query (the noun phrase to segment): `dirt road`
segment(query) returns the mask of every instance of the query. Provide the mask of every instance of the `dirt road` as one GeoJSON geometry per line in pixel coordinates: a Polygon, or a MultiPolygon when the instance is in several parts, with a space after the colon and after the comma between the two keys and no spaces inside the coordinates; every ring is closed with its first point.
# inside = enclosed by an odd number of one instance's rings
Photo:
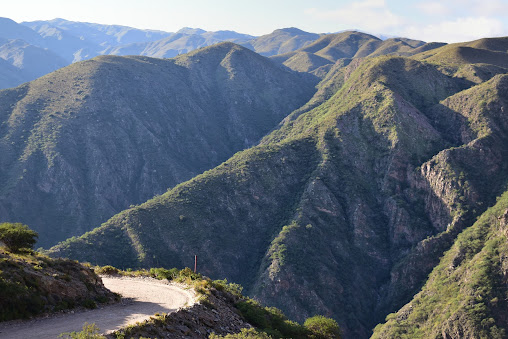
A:
{"type": "Polygon", "coordinates": [[[154,279],[138,278],[118,278],[102,277],[104,285],[109,289],[122,295],[125,299],[120,303],[93,310],[85,310],[26,321],[16,322],[0,323],[0,338],[11,339],[45,338],[50,339],[57,338],[59,334],[65,332],[80,331],[85,322],[94,323],[105,333],[148,318],[156,313],[169,313],[194,302],[194,297],[192,293],[175,285],[165,284],[154,279]]]}

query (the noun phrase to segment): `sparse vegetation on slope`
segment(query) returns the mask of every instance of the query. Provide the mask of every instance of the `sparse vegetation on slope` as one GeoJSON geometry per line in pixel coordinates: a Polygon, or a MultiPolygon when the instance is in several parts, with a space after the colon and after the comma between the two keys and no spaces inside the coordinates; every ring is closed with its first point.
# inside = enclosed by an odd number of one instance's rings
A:
{"type": "Polygon", "coordinates": [[[72,65],[18,88],[0,91],[0,221],[20,221],[30,225],[40,234],[39,246],[48,246],[73,235],[82,234],[122,210],[144,201],[220,163],[238,151],[253,145],[290,112],[307,101],[314,91],[313,86],[296,75],[247,49],[231,43],[224,43],[169,60],[140,57],[119,57],[105,56],[72,65]],[[26,203],[26,196],[30,196],[30,203],[26,203]]]}

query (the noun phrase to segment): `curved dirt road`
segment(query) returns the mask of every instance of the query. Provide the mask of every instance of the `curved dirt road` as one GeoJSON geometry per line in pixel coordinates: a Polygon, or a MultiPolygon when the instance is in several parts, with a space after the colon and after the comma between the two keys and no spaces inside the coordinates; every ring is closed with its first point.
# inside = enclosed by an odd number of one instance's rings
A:
{"type": "Polygon", "coordinates": [[[63,332],[81,331],[84,322],[94,323],[105,333],[148,318],[156,313],[169,313],[194,302],[194,297],[192,293],[174,285],[166,284],[155,279],[137,278],[120,278],[102,277],[105,286],[112,291],[122,294],[125,299],[120,303],[93,310],[80,311],[73,313],[60,314],[46,318],[41,318],[27,321],[0,323],[0,338],[11,339],[44,338],[53,339],[63,332]]]}

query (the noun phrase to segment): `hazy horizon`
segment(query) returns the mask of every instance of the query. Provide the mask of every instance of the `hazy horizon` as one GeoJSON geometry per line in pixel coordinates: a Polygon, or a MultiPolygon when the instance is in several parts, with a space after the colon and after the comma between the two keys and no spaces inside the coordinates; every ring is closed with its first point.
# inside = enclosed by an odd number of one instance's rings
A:
{"type": "Polygon", "coordinates": [[[400,36],[427,41],[455,42],[472,40],[484,37],[508,36],[508,2],[501,0],[452,0],[445,2],[427,1],[377,0],[349,1],[339,1],[325,0],[311,2],[299,0],[292,1],[282,0],[276,2],[263,0],[253,3],[246,3],[223,0],[214,1],[198,0],[188,3],[174,1],[152,0],[144,2],[134,1],[104,0],[74,1],[50,0],[43,2],[32,0],[23,0],[4,4],[1,15],[17,22],[54,19],[59,18],[67,20],[112,25],[119,25],[137,28],[175,32],[184,27],[201,28],[208,31],[229,30],[256,36],[268,34],[278,28],[295,27],[312,33],[329,33],[347,30],[357,30],[377,35],[400,36]]]}

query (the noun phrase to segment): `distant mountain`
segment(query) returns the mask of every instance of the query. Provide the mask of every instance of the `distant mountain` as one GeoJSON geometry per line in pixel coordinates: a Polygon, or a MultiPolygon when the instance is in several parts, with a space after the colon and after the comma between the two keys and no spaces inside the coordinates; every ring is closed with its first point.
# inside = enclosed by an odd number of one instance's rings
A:
{"type": "Polygon", "coordinates": [[[97,44],[90,41],[82,37],[75,36],[65,30],[44,22],[41,22],[37,24],[33,23],[27,26],[35,30],[40,36],[44,38],[44,46],[65,59],[69,63],[91,58],[98,55],[103,48],[97,44]]]}
{"type": "Polygon", "coordinates": [[[76,22],[60,19],[18,23],[6,18],[0,18],[0,43],[4,44],[1,48],[4,59],[16,63],[15,68],[10,67],[5,63],[0,63],[0,74],[5,75],[0,82],[0,88],[13,87],[32,80],[71,63],[92,58],[96,56],[105,54],[118,55],[143,55],[162,58],[169,58],[224,41],[245,42],[255,37],[230,31],[208,32],[198,28],[183,28],[177,33],[171,33],[152,30],[144,30],[123,26],[76,22]]]}
{"type": "MultiPolygon", "coordinates": [[[[139,29],[123,26],[76,22],[60,19],[43,21],[23,22],[21,26],[8,19],[4,19],[3,24],[6,28],[16,33],[11,39],[22,37],[31,45],[47,49],[70,63],[88,59],[100,55],[140,55],[161,58],[169,58],[224,41],[236,42],[264,56],[275,56],[275,60],[294,70],[301,72],[311,72],[322,79],[336,60],[343,58],[352,58],[390,54],[409,55],[440,46],[435,44],[426,44],[420,41],[402,38],[392,38],[384,41],[369,34],[357,32],[345,32],[325,35],[306,32],[294,27],[279,29],[267,35],[256,37],[231,31],[222,31],[212,32],[197,28],[184,27],[175,33],[139,29]],[[27,31],[23,26],[31,28],[34,32],[27,31]]],[[[24,77],[25,81],[35,79],[24,77]]]]}
{"type": "Polygon", "coordinates": [[[103,51],[120,45],[155,41],[171,35],[173,33],[151,30],[143,30],[125,26],[113,25],[107,25],[91,23],[70,21],[62,19],[52,19],[54,20],[25,22],[21,24],[30,28],[41,35],[46,42],[45,45],[52,50],[61,55],[71,62],[74,62],[91,58],[100,54],[104,54],[103,51]]]}
{"type": "Polygon", "coordinates": [[[0,18],[0,58],[3,59],[0,63],[0,73],[2,76],[0,79],[0,88],[14,87],[22,83],[27,82],[69,64],[58,55],[45,48],[45,42],[42,37],[32,30],[9,19],[4,18],[0,18]]]}
{"type": "Polygon", "coordinates": [[[0,88],[6,88],[15,87],[24,82],[26,82],[20,70],[12,65],[12,64],[0,58],[0,88]]]}
{"type": "Polygon", "coordinates": [[[22,25],[17,23],[11,19],[0,17],[0,38],[7,40],[22,40],[30,44],[42,47],[44,47],[44,39],[38,34],[31,29],[22,25]]]}
{"type": "Polygon", "coordinates": [[[182,28],[175,33],[177,33],[191,35],[193,34],[200,35],[207,32],[205,30],[198,28],[197,28],[186,27],[182,28]]]}
{"type": "Polygon", "coordinates": [[[57,28],[81,39],[86,40],[103,47],[116,45],[127,44],[137,42],[142,42],[155,41],[170,35],[172,33],[155,30],[147,30],[117,25],[108,25],[92,23],[70,21],[58,18],[53,20],[43,21],[22,22],[22,24],[31,28],[36,31],[45,26],[49,26],[57,28]]]}
{"type": "Polygon", "coordinates": [[[160,58],[170,58],[178,55],[187,53],[199,48],[208,46],[225,41],[229,41],[237,43],[241,43],[253,38],[252,36],[229,31],[208,32],[200,29],[195,29],[185,28],[163,39],[153,42],[128,44],[104,50],[102,53],[112,55],[141,55],[160,58]]]}
{"type": "Polygon", "coordinates": [[[309,33],[296,28],[285,28],[283,29],[278,29],[269,34],[261,36],[251,40],[243,45],[251,49],[264,56],[270,56],[287,53],[291,52],[304,47],[319,38],[321,34],[309,33]]]}
{"type": "Polygon", "coordinates": [[[288,53],[272,56],[273,60],[281,63],[296,71],[305,72],[311,72],[317,70],[321,67],[328,65],[328,70],[338,59],[352,58],[373,57],[381,55],[410,55],[412,51],[425,45],[425,42],[421,41],[402,38],[391,38],[384,41],[374,36],[364,33],[353,31],[348,31],[340,33],[324,35],[315,41],[302,48],[288,53]]]}
{"type": "Polygon", "coordinates": [[[26,81],[37,78],[60,68],[69,65],[65,60],[49,50],[32,45],[22,40],[11,40],[0,46],[0,58],[1,58],[7,61],[15,67],[20,70],[20,73],[26,81]]]}
{"type": "Polygon", "coordinates": [[[292,72],[247,49],[231,43],[222,43],[169,60],[140,57],[101,56],[88,61],[76,63],[16,88],[0,91],[0,220],[24,222],[40,233],[40,246],[48,246],[73,235],[79,235],[131,205],[142,202],[222,162],[235,153],[256,143],[288,114],[306,102],[314,91],[313,86],[292,72]]]}
{"type": "MultiPolygon", "coordinates": [[[[462,44],[452,44],[428,51],[420,53],[414,56],[415,59],[433,62],[440,61],[450,65],[460,65],[481,63],[485,63],[506,68],[508,67],[508,56],[506,46],[504,50],[500,45],[500,50],[492,50],[484,48],[482,41],[474,41],[474,42],[462,44]]],[[[508,41],[508,39],[503,39],[503,42],[508,41]]]]}
{"type": "MultiPolygon", "coordinates": [[[[117,214],[101,226],[81,237],[68,240],[51,249],[53,255],[124,267],[148,267],[161,264],[180,267],[193,265],[194,254],[198,256],[200,271],[214,278],[223,278],[243,284],[247,292],[266,304],[279,307],[293,319],[302,320],[309,315],[325,314],[338,320],[346,338],[367,338],[377,323],[412,300],[446,251],[457,241],[456,260],[445,259],[437,285],[429,285],[411,305],[387,319],[387,339],[409,333],[422,337],[442,336],[459,338],[465,333],[478,333],[478,337],[490,332],[463,332],[460,319],[468,319],[494,334],[508,330],[503,313],[497,317],[495,311],[506,306],[501,299],[505,292],[503,249],[485,243],[491,234],[498,239],[497,246],[504,246],[505,234],[494,226],[471,232],[470,242],[457,235],[469,228],[506,189],[508,181],[508,93],[506,89],[508,69],[487,63],[493,60],[487,52],[473,64],[449,64],[446,58],[426,62],[407,57],[389,56],[363,59],[384,45],[376,37],[352,32],[322,38],[301,50],[313,61],[312,55],[335,62],[326,73],[313,98],[291,114],[256,146],[238,153],[220,165],[195,177],[144,203],[117,214]],[[478,262],[468,259],[485,250],[478,262]],[[461,294],[455,293],[463,287],[468,288],[461,294]],[[444,293],[435,286],[446,286],[444,293]]],[[[399,39],[389,43],[397,45],[396,50],[410,50],[421,43],[399,39]]]]}

